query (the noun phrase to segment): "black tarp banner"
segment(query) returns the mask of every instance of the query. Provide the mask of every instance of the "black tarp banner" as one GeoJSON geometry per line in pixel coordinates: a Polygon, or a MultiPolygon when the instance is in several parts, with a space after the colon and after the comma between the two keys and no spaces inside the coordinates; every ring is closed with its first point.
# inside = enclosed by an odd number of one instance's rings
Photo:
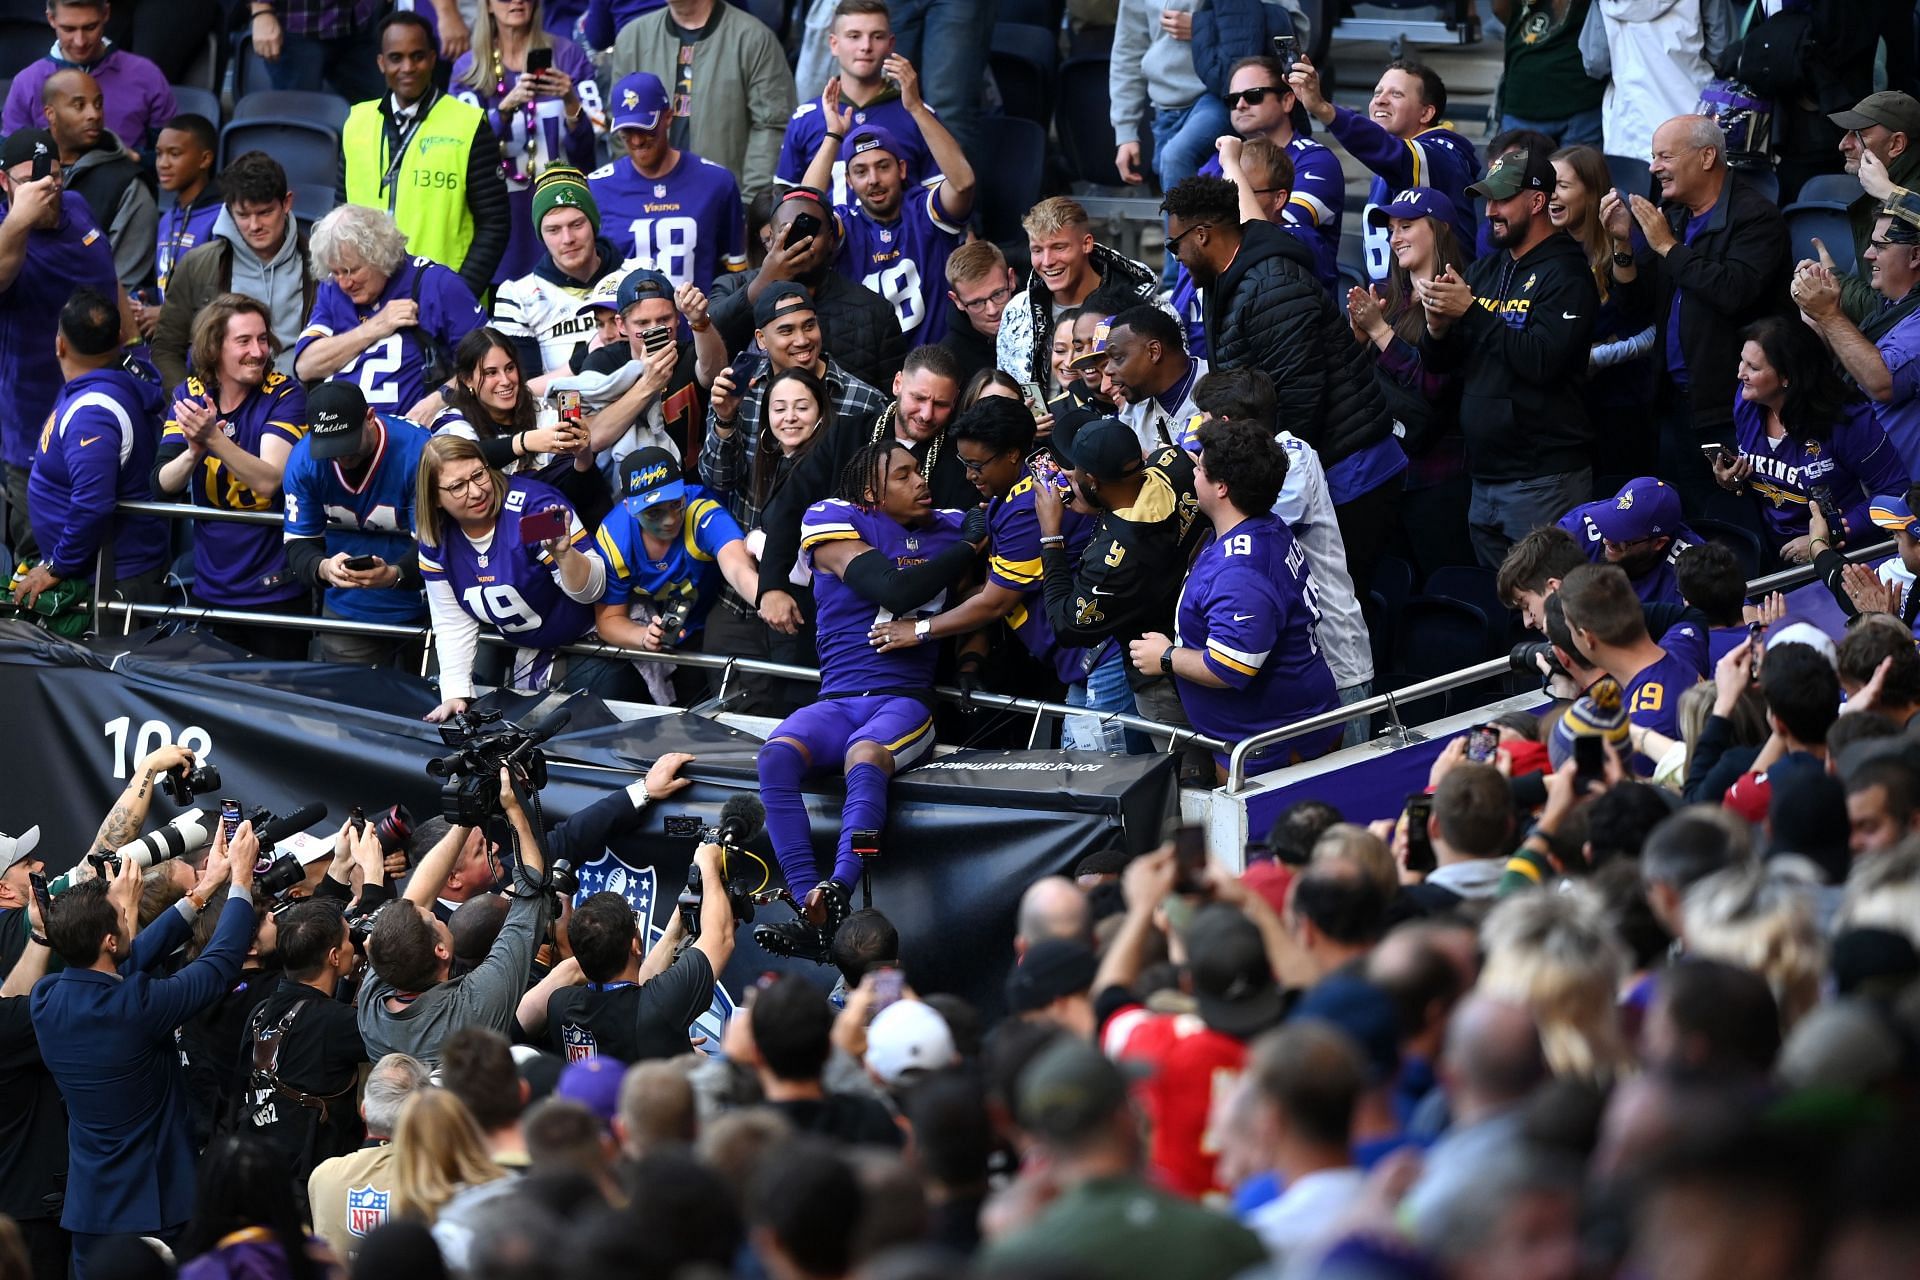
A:
{"type": "MultiPolygon", "coordinates": [[[[426,683],[405,674],[315,664],[254,662],[191,636],[71,645],[17,623],[0,623],[0,762],[8,795],[0,831],[42,826],[42,855],[52,870],[77,862],[140,757],[168,741],[189,746],[220,771],[221,787],[203,806],[225,795],[284,814],[317,799],[331,810],[316,832],[331,832],[355,803],[371,813],[399,801],[421,818],[438,811],[439,782],[424,771],[427,760],[445,752],[436,727],[418,719],[437,699],[426,683]]],[[[895,781],[881,859],[873,875],[874,903],[899,927],[909,979],[924,990],[955,992],[991,1011],[1000,1007],[1019,895],[1036,877],[1071,870],[1087,855],[1121,844],[1134,853],[1155,844],[1174,795],[1170,757],[1115,758],[1086,752],[974,750],[947,755],[895,781]]],[[[621,723],[591,698],[575,697],[572,723],[548,744],[549,782],[539,799],[549,826],[633,779],[665,751],[692,751],[691,787],[649,809],[639,832],[581,870],[582,893],[613,887],[651,920],[655,932],[667,925],[691,858],[693,840],[666,832],[713,822],[731,795],[756,789],[755,736],[704,718],[677,713],[621,723]]],[[[830,849],[839,829],[840,782],[826,777],[808,795],[817,848],[830,849]]],[[[762,970],[796,966],[760,952],[744,929],[724,984],[736,992],[762,970]]],[[[162,795],[156,798],[148,829],[178,810],[162,795]]],[[[506,703],[508,719],[525,716],[535,700],[506,703]]],[[[749,845],[777,868],[764,835],[749,845]]],[[[786,907],[763,907],[764,919],[785,918],[786,907]]],[[[800,964],[826,984],[832,974],[800,964]]]]}

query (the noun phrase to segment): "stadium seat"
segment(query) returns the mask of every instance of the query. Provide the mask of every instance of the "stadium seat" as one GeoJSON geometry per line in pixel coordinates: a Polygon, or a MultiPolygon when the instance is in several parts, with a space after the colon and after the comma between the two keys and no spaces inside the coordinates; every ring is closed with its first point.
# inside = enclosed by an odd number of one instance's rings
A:
{"type": "Polygon", "coordinates": [[[333,93],[296,90],[278,90],[267,88],[253,91],[235,101],[232,121],[249,121],[275,118],[304,120],[323,125],[338,134],[343,132],[352,105],[333,93]]]}
{"type": "Polygon", "coordinates": [[[1628,196],[1636,194],[1648,197],[1653,187],[1649,162],[1644,159],[1607,154],[1605,159],[1613,186],[1628,196]]]}
{"type": "Polygon", "coordinates": [[[1423,587],[1423,595],[1450,599],[1471,605],[1482,612],[1488,620],[1487,645],[1482,657],[1496,656],[1507,648],[1507,633],[1512,612],[1499,600],[1495,571],[1478,565],[1465,566],[1443,566],[1432,571],[1423,587]]]}
{"type": "Polygon", "coordinates": [[[1845,173],[1816,175],[1806,179],[1796,196],[1796,202],[1828,202],[1849,205],[1864,194],[1857,177],[1845,173]]]}
{"type": "Polygon", "coordinates": [[[244,30],[237,38],[232,63],[232,97],[236,104],[252,92],[272,87],[267,64],[254,50],[249,34],[244,30]]]}
{"type": "Polygon", "coordinates": [[[1769,203],[1779,204],[1780,185],[1777,171],[1771,168],[1759,169],[1744,168],[1739,171],[1748,184],[1763,195],[1769,203]]]}
{"type": "Polygon", "coordinates": [[[1390,617],[1396,617],[1413,593],[1415,572],[1411,564],[1395,556],[1382,556],[1375,565],[1372,587],[1373,592],[1380,595],[1390,617]]]}
{"type": "Polygon", "coordinates": [[[1375,688],[1383,687],[1382,678],[1391,668],[1393,655],[1393,620],[1381,592],[1373,591],[1361,603],[1363,618],[1368,630],[1372,663],[1376,673],[1375,688]]]}
{"type": "Polygon", "coordinates": [[[1103,54],[1096,57],[1071,56],[1060,66],[1055,111],[1055,131],[1072,177],[1083,182],[1146,196],[1157,190],[1153,177],[1153,145],[1150,126],[1151,112],[1143,114],[1139,132],[1141,154],[1140,169],[1148,184],[1133,188],[1122,182],[1114,165],[1116,146],[1110,118],[1110,95],[1108,87],[1109,59],[1103,54]]]}
{"type": "Polygon", "coordinates": [[[316,181],[297,182],[293,189],[293,211],[296,219],[309,225],[321,219],[340,203],[336,190],[330,182],[316,181]]]}
{"type": "Polygon", "coordinates": [[[1363,267],[1357,264],[1345,261],[1341,261],[1336,263],[1338,275],[1337,295],[1336,299],[1344,315],[1347,308],[1347,299],[1349,291],[1356,287],[1365,288],[1370,283],[1363,267]]]}
{"type": "Polygon", "coordinates": [[[1744,577],[1749,581],[1761,575],[1766,557],[1761,540],[1753,531],[1733,523],[1712,518],[1692,518],[1688,522],[1692,529],[1710,542],[1729,547],[1739,561],[1744,577]]]}
{"type": "Polygon", "coordinates": [[[1055,33],[1060,29],[1064,12],[1064,4],[1059,0],[1000,0],[996,14],[996,21],[1001,24],[1019,24],[1039,27],[1055,33]]]}
{"type": "Polygon", "coordinates": [[[1110,55],[1114,30],[1113,26],[1092,26],[1081,28],[1070,33],[1069,42],[1069,57],[1089,56],[1106,57],[1110,55]]]}
{"type": "Polygon", "coordinates": [[[1020,219],[1041,197],[1047,140],[1044,126],[1031,120],[1009,116],[993,122],[994,152],[992,179],[976,186],[976,208],[984,237],[996,243],[1026,243],[1020,219]]]}
{"type": "Polygon", "coordinates": [[[222,123],[222,111],[217,95],[204,89],[183,85],[171,86],[179,112],[183,114],[198,114],[212,123],[217,131],[222,123]]]}
{"type": "Polygon", "coordinates": [[[1782,210],[1787,222],[1794,261],[1818,260],[1818,251],[1812,242],[1817,239],[1821,241],[1835,260],[1844,267],[1854,258],[1852,228],[1847,207],[1837,202],[1800,200],[1782,210]]]}
{"type": "MultiPolygon", "coordinates": [[[[1490,623],[1484,611],[1475,606],[1444,597],[1421,595],[1410,598],[1396,617],[1395,668],[1411,683],[1471,667],[1486,660],[1485,646],[1490,623]]],[[[1400,709],[1403,722],[1410,724],[1483,705],[1491,697],[1499,697],[1497,687],[1484,683],[1421,699],[1400,709]]]]}
{"type": "Polygon", "coordinates": [[[0,66],[7,67],[15,74],[46,54],[53,43],[50,30],[44,19],[36,18],[26,20],[0,19],[0,66]]]}
{"type": "Polygon", "coordinates": [[[1043,27],[1003,22],[994,27],[989,63],[1007,115],[1036,123],[1044,130],[1052,116],[1052,93],[1058,49],[1056,32],[1043,27]]]}
{"type": "Polygon", "coordinates": [[[322,124],[299,118],[269,117],[231,122],[221,132],[221,162],[223,166],[236,156],[254,150],[265,151],[279,161],[287,174],[290,185],[296,189],[309,184],[330,186],[335,182],[340,151],[339,136],[322,124]]]}

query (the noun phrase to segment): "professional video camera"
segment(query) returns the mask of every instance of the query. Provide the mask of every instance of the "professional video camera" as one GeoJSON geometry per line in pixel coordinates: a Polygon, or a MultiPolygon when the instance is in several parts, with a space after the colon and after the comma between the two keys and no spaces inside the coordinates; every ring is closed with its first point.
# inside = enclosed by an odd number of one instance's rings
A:
{"type": "Polygon", "coordinates": [[[477,827],[500,810],[500,771],[504,766],[533,792],[543,788],[547,780],[546,757],[537,747],[569,723],[571,712],[562,707],[536,728],[524,728],[502,720],[499,710],[463,712],[440,724],[441,736],[450,753],[427,763],[428,774],[444,780],[441,791],[441,814],[451,825],[477,827]]]}
{"type": "Polygon", "coordinates": [[[196,767],[182,766],[161,775],[160,788],[177,804],[184,805],[192,803],[193,795],[218,791],[221,786],[220,775],[216,767],[210,764],[202,764],[196,767]]]}
{"type": "MultiPolygon", "coordinates": [[[[752,923],[756,905],[763,897],[762,891],[772,876],[765,863],[745,847],[746,842],[759,834],[765,823],[765,807],[755,796],[744,794],[729,799],[723,807],[718,823],[698,830],[696,841],[700,844],[718,844],[722,849],[722,890],[726,895],[737,923],[752,923]],[[735,869],[748,860],[759,863],[762,874],[759,888],[747,888],[735,869]]],[[[701,907],[705,889],[698,863],[689,864],[686,887],[676,901],[687,938],[699,937],[701,907]]]]}

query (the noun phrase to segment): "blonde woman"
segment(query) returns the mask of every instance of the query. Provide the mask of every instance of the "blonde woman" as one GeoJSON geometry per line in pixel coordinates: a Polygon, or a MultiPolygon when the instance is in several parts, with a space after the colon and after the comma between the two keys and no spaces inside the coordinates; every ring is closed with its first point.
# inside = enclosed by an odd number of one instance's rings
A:
{"type": "Polygon", "coordinates": [[[1482,923],[1481,938],[1486,957],[1477,988],[1484,995],[1525,1006],[1535,1019],[1548,1065],[1557,1077],[1604,1084],[1629,1070],[1632,1061],[1618,1015],[1618,996],[1632,969],[1627,951],[1606,921],[1603,904],[1584,887],[1565,892],[1528,891],[1503,899],[1482,923]]]}
{"type": "Polygon", "coordinates": [[[476,1121],[454,1094],[439,1087],[426,1087],[411,1095],[401,1108],[393,1136],[394,1154],[392,1166],[393,1210],[396,1217],[412,1219],[431,1225],[455,1194],[466,1188],[492,1182],[506,1175],[504,1170],[492,1160],[476,1121]]]}

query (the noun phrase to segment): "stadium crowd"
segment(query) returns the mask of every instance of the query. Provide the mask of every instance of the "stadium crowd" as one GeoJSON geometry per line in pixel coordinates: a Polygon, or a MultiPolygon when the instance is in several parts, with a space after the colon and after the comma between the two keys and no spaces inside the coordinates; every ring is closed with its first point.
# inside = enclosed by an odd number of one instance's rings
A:
{"type": "Polygon", "coordinates": [[[726,704],[776,721],[758,755],[760,793],[790,917],[754,926],[758,945],[804,964],[757,980],[704,1031],[737,931],[717,843],[700,844],[696,893],[658,931],[617,892],[566,893],[563,876],[685,785],[683,754],[550,830],[510,770],[482,819],[348,822],[309,865],[273,859],[274,824],[183,817],[141,838],[155,791],[190,798],[193,752],[165,745],[140,762],[84,857],[43,846],[26,797],[0,846],[0,1277],[868,1276],[1877,1277],[1912,1266],[1920,1022],[1920,591],[1920,106],[1913,12],[1890,0],[1492,0],[1505,34],[1501,105],[1484,146],[1449,123],[1447,85],[1431,65],[1393,59],[1358,109],[1336,103],[1303,5],[1069,0],[1055,41],[1107,30],[1114,177],[1159,195],[1159,262],[1103,245],[1073,194],[1005,206],[987,0],[823,0],[764,11],[712,0],[46,1],[51,48],[12,72],[0,114],[0,419],[13,616],[79,639],[98,598],[211,612],[219,639],[264,658],[418,668],[430,638],[437,722],[461,722],[489,686],[691,707],[718,692],[698,666],[632,655],[709,653],[818,669],[818,688],[749,675],[726,704]],[[1397,818],[1359,825],[1319,800],[1291,804],[1234,875],[1179,840],[1123,863],[1099,858],[1027,887],[1001,1000],[916,989],[885,908],[853,908],[864,843],[886,829],[890,780],[933,753],[936,683],[1065,701],[1064,750],[1153,751],[1116,713],[1198,732],[1208,784],[1242,741],[1263,774],[1364,741],[1369,721],[1329,716],[1373,693],[1395,575],[1487,585],[1488,640],[1516,613],[1545,710],[1503,715],[1448,744],[1397,818]],[[222,120],[182,109],[174,88],[207,36],[258,84],[222,120]],[[1806,565],[1839,610],[1831,633],[1748,586],[1758,570],[1806,565]],[[816,849],[804,791],[822,773],[845,781],[838,846],[816,849]],[[203,513],[177,522],[122,506],[159,500],[203,513]]]}

